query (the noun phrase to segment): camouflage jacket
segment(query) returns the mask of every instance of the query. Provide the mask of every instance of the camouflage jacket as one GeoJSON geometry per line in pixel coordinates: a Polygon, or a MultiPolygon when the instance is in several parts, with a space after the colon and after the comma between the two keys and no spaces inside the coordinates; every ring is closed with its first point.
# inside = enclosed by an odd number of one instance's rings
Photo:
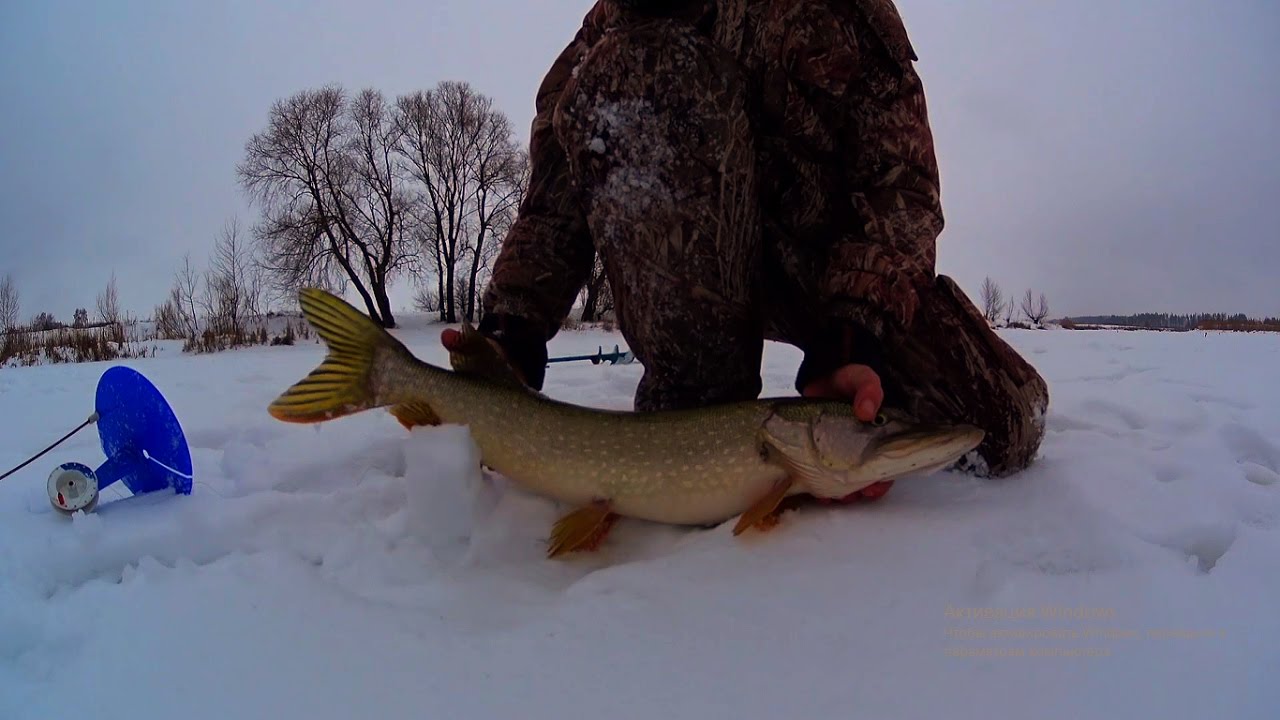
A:
{"type": "MultiPolygon", "coordinates": [[[[813,310],[831,323],[854,326],[853,337],[867,338],[910,326],[916,311],[916,286],[934,280],[935,241],[943,226],[938,172],[922,84],[912,65],[917,57],[892,0],[598,0],[574,38],[554,62],[538,91],[531,138],[531,180],[517,219],[504,242],[485,301],[486,319],[481,329],[499,335],[536,387],[541,385],[543,350],[535,346],[553,337],[585,283],[594,258],[593,246],[552,121],[562,89],[585,53],[610,29],[628,21],[632,14],[681,14],[738,59],[752,86],[756,129],[799,157],[817,158],[824,169],[824,190],[811,200],[817,205],[830,204],[824,197],[843,197],[854,212],[825,251],[825,265],[810,280],[822,305],[813,310]]],[[[822,348],[804,348],[823,371],[854,356],[847,336],[822,348]]],[[[785,212],[799,224],[817,211],[814,207],[792,206],[785,212]]]]}

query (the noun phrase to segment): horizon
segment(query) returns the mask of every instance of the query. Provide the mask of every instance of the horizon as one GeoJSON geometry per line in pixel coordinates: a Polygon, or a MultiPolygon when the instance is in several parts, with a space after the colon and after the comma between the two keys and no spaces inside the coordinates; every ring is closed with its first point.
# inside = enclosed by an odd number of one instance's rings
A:
{"type": "MultiPolygon", "coordinates": [[[[988,274],[1015,301],[1028,287],[1047,296],[1051,318],[1150,313],[1280,315],[1280,292],[1273,277],[1280,252],[1268,210],[1280,188],[1280,151],[1272,130],[1280,112],[1280,85],[1271,77],[1280,63],[1280,9],[1255,0],[1213,4],[1174,0],[1154,13],[1143,3],[1055,3],[1013,11],[988,0],[957,7],[936,1],[898,0],[924,80],[940,165],[946,226],[938,242],[938,272],[953,276],[976,305],[988,274]]],[[[234,174],[250,135],[265,128],[270,103],[303,90],[336,82],[351,93],[370,86],[391,96],[463,79],[494,100],[527,145],[535,91],[551,61],[577,29],[591,1],[477,8],[460,1],[423,7],[383,1],[353,9],[331,2],[222,7],[150,5],[119,9],[78,2],[0,8],[0,83],[14,107],[0,119],[0,222],[5,228],[0,276],[11,272],[22,296],[22,323],[43,310],[68,323],[76,307],[90,308],[114,271],[123,309],[145,320],[164,299],[185,251],[202,268],[224,223],[236,217],[247,230],[259,219],[234,174]]],[[[391,292],[397,312],[409,311],[413,287],[400,280],[391,292]]]]}

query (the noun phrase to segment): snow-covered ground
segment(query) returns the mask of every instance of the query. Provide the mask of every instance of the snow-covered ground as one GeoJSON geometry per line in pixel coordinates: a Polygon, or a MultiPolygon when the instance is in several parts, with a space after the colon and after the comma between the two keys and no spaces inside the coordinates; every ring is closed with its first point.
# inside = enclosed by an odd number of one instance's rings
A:
{"type": "MultiPolygon", "coordinates": [[[[92,428],[0,485],[0,719],[68,718],[301,718],[637,718],[1280,718],[1280,335],[1010,330],[1001,332],[1046,373],[1052,392],[1048,437],[1035,468],[1000,482],[948,474],[901,482],[878,504],[794,510],[773,533],[733,538],[728,525],[696,531],[620,521],[601,553],[551,562],[543,557],[545,535],[560,508],[476,471],[464,430],[447,427],[406,432],[382,411],[315,426],[289,426],[268,417],[265,405],[320,360],[315,343],[190,357],[173,350],[132,363],[165,392],[185,426],[197,470],[194,495],[127,498],[111,487],[98,513],[67,520],[46,505],[44,478],[58,462],[103,460],[92,428]]],[[[86,418],[104,364],[0,370],[0,472],[15,465],[86,418]]],[[[640,366],[552,365],[546,390],[554,396],[601,407],[628,408],[640,366]]],[[[769,346],[766,357],[767,392],[787,394],[799,356],[791,347],[769,346]]],[[[552,354],[574,354],[622,342],[617,336],[586,330],[557,337],[552,354]]],[[[424,358],[444,364],[437,327],[419,326],[399,333],[424,358]]]]}

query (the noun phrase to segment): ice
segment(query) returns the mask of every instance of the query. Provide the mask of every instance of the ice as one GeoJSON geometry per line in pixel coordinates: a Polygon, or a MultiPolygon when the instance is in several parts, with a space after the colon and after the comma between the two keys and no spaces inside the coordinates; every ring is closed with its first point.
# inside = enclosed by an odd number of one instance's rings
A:
{"type": "MultiPolygon", "coordinates": [[[[695,530],[622,520],[599,553],[552,561],[543,557],[547,530],[563,509],[479,468],[465,427],[404,428],[380,411],[309,427],[278,423],[264,411],[269,400],[316,365],[324,350],[314,343],[189,357],[168,346],[156,359],[128,360],[169,398],[193,446],[195,493],[127,498],[109,488],[97,512],[68,518],[52,512],[44,495],[45,476],[57,463],[103,461],[91,429],[0,484],[0,717],[10,720],[65,718],[609,718],[1276,717],[1280,645],[1280,385],[1274,378],[1280,335],[1000,330],[1047,375],[1051,393],[1043,450],[1035,466],[1014,477],[991,481],[953,472],[900,482],[878,504],[802,507],[769,534],[732,537],[729,525],[695,530]]],[[[9,469],[85,419],[104,364],[0,369],[0,470],[9,469]]],[[[548,395],[582,404],[625,410],[643,367],[572,363],[548,368],[548,395]]],[[[789,395],[800,353],[771,343],[762,368],[767,393],[789,395]]],[[[584,329],[557,336],[551,355],[586,353],[625,342],[616,334],[584,329]]],[[[424,359],[444,364],[438,328],[410,323],[396,334],[424,359]]]]}

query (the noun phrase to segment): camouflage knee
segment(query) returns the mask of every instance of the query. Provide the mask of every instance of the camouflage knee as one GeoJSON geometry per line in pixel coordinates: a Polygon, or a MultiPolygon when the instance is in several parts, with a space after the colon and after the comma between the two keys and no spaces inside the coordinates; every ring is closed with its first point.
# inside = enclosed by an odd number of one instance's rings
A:
{"type": "Polygon", "coordinates": [[[1043,440],[1049,398],[1047,384],[1036,369],[990,327],[974,305],[950,277],[939,276],[933,286],[920,289],[920,312],[907,337],[895,338],[886,351],[886,381],[893,389],[893,400],[923,419],[942,422],[967,422],[984,430],[987,436],[974,454],[960,467],[982,475],[997,477],[1019,472],[1033,461],[1043,440]]]}

